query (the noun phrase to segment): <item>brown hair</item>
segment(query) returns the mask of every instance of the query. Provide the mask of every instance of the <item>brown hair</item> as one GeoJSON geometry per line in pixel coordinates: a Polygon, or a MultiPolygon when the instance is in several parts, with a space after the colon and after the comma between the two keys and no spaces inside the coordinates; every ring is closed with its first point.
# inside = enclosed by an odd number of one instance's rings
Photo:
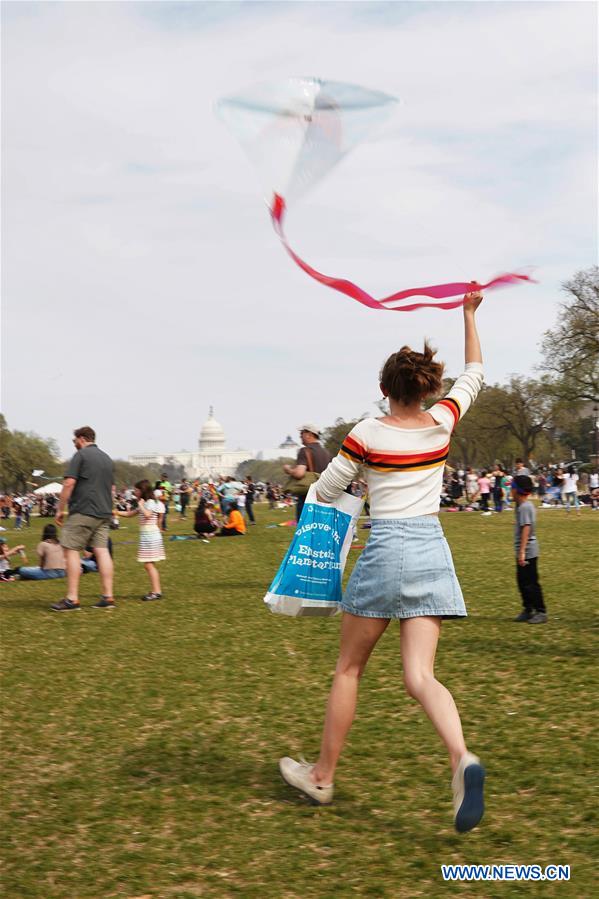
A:
{"type": "Polygon", "coordinates": [[[154,498],[154,491],[150,483],[147,479],[144,479],[139,481],[134,485],[136,489],[140,490],[142,500],[146,501],[154,498]]]}
{"type": "Polygon", "coordinates": [[[94,430],[89,426],[85,426],[74,430],[74,436],[77,438],[82,438],[90,443],[94,443],[96,439],[96,435],[94,430]]]}
{"type": "Polygon", "coordinates": [[[439,392],[442,386],[442,380],[444,369],[443,363],[434,361],[435,350],[425,340],[423,353],[416,352],[407,346],[403,346],[399,351],[391,355],[386,361],[380,373],[380,381],[381,387],[393,400],[408,404],[424,399],[439,392]]]}

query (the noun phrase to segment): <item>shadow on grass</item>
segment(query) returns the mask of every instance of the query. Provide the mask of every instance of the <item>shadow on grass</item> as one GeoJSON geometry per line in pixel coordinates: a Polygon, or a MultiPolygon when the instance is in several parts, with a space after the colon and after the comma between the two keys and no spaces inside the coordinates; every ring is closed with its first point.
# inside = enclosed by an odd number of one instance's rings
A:
{"type": "MultiPolygon", "coordinates": [[[[41,601],[37,600],[30,600],[32,601],[23,600],[12,602],[8,608],[15,611],[35,611],[49,614],[54,618],[58,617],[57,613],[51,610],[50,606],[55,602],[58,602],[63,596],[50,597],[46,596],[41,601]]],[[[84,599],[81,603],[81,611],[86,611],[91,610],[94,602],[97,601],[97,598],[91,598],[87,603],[84,599]]]]}
{"type": "Polygon", "coordinates": [[[258,793],[261,799],[273,790],[273,767],[233,750],[229,753],[215,740],[203,740],[200,735],[192,744],[186,743],[175,744],[157,737],[151,738],[144,744],[128,750],[123,754],[120,769],[124,777],[132,781],[141,789],[147,786],[181,784],[196,784],[208,787],[212,793],[221,789],[258,793]]]}
{"type": "MultiPolygon", "coordinates": [[[[204,741],[200,739],[192,745],[178,744],[174,746],[156,737],[124,753],[119,770],[128,783],[127,788],[139,791],[170,787],[174,785],[194,785],[211,797],[228,798],[232,802],[280,803],[281,809],[301,813],[298,824],[314,815],[325,815],[332,820],[339,821],[359,822],[360,826],[380,831],[382,827],[392,839],[417,839],[422,836],[422,821],[407,822],[399,819],[403,810],[398,807],[398,817],[388,816],[386,821],[382,821],[372,803],[354,794],[352,790],[337,790],[333,804],[325,808],[312,804],[296,790],[285,783],[280,775],[276,759],[265,761],[257,760],[234,749],[229,752],[214,740],[204,741]]],[[[454,847],[460,836],[451,832],[439,837],[439,845],[454,847]]],[[[434,813],[429,817],[434,832],[446,822],[438,822],[434,813]]]]}

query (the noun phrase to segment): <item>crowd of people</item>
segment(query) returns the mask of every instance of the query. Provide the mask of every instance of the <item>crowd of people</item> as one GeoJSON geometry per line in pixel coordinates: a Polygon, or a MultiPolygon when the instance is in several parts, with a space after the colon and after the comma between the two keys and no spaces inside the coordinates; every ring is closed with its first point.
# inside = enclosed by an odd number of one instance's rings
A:
{"type": "Polygon", "coordinates": [[[0,494],[0,527],[6,528],[9,523],[14,529],[29,528],[31,521],[31,515],[53,518],[57,507],[58,499],[58,494],[37,495],[33,492],[21,492],[0,494]]]}
{"type": "MultiPolygon", "coordinates": [[[[209,544],[213,538],[245,536],[248,527],[256,524],[254,509],[256,503],[267,504],[269,510],[295,507],[296,520],[300,517],[307,490],[304,480],[307,472],[322,473],[331,458],[320,442],[320,433],[314,424],[300,427],[302,445],[295,463],[284,466],[285,483],[255,482],[250,475],[240,478],[229,476],[206,481],[182,479],[172,483],[165,472],[152,486],[147,480],[115,493],[108,528],[117,530],[120,518],[139,516],[144,546],[139,555],[148,573],[151,590],[142,598],[146,600],[163,598],[156,563],[165,559],[163,543],[155,538],[168,530],[169,516],[177,515],[179,521],[190,521],[197,539],[209,544]],[[298,492],[293,485],[294,478],[304,488],[298,492]]],[[[448,511],[477,511],[487,516],[518,508],[512,497],[512,486],[518,476],[530,476],[531,496],[540,508],[560,508],[580,514],[584,506],[599,512],[599,474],[597,470],[579,472],[574,465],[541,466],[531,471],[520,458],[510,470],[499,461],[485,469],[445,467],[440,506],[448,511]]],[[[57,579],[67,577],[66,559],[55,524],[47,524],[36,551],[38,565],[28,565],[24,545],[18,543],[10,548],[5,537],[0,537],[0,581],[57,579]]],[[[58,508],[59,495],[36,496],[33,492],[0,496],[0,528],[18,530],[30,527],[32,515],[54,516],[58,508]]],[[[79,553],[80,573],[99,572],[93,544],[89,541],[79,553]]],[[[366,482],[358,478],[351,481],[346,491],[365,498],[365,513],[370,511],[366,482]]],[[[112,542],[108,539],[109,554],[112,558],[112,542]]]]}
{"type": "Polygon", "coordinates": [[[479,511],[486,516],[513,508],[511,501],[511,486],[515,477],[522,475],[531,477],[532,493],[542,508],[564,508],[568,513],[572,509],[579,515],[582,507],[588,506],[595,511],[599,510],[599,474],[597,470],[579,473],[574,465],[558,465],[538,468],[532,471],[519,458],[510,472],[499,461],[487,469],[476,469],[469,467],[464,470],[446,469],[441,497],[441,505],[452,511],[479,511]]]}

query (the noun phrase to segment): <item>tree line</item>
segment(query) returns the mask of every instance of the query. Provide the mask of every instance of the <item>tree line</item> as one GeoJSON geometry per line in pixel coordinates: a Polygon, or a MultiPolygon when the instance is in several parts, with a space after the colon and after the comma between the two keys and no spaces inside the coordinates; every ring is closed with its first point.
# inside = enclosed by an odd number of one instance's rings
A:
{"type": "MultiPolygon", "coordinates": [[[[33,432],[13,431],[9,429],[4,416],[0,414],[0,492],[9,493],[30,492],[36,488],[52,481],[61,482],[64,475],[65,463],[60,457],[57,443],[54,439],[41,437],[33,432]],[[33,471],[42,471],[43,475],[35,477],[33,471]]],[[[138,466],[117,458],[114,462],[115,482],[117,488],[129,486],[144,478],[153,483],[161,478],[163,472],[171,481],[180,480],[185,474],[183,466],[168,458],[163,466],[154,465],[138,466]]]]}

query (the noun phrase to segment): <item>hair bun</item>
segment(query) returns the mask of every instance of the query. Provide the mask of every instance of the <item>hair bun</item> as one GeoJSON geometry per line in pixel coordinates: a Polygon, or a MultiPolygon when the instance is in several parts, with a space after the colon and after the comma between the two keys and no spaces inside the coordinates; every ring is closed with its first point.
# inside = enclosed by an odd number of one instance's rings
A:
{"type": "Polygon", "coordinates": [[[435,350],[425,341],[422,353],[412,350],[409,346],[405,345],[396,353],[388,358],[381,372],[380,381],[383,388],[392,399],[408,404],[413,402],[420,401],[431,395],[436,394],[441,389],[444,367],[442,363],[434,361],[435,350]]]}

